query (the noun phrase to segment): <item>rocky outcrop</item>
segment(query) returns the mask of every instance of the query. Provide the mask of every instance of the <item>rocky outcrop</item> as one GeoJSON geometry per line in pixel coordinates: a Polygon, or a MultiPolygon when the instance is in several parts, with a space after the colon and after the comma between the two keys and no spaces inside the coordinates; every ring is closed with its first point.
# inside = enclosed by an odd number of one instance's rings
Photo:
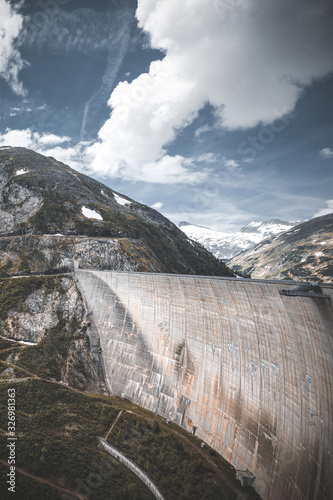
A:
{"type": "Polygon", "coordinates": [[[100,375],[91,354],[88,336],[82,336],[73,340],[69,348],[67,359],[62,372],[62,380],[65,384],[93,393],[105,393],[105,387],[101,380],[100,375]]]}
{"type": "Polygon", "coordinates": [[[154,252],[150,251],[140,239],[116,238],[97,238],[85,236],[39,235],[18,236],[4,237],[0,239],[0,260],[2,273],[9,275],[15,274],[44,273],[52,269],[71,267],[75,259],[82,268],[123,270],[130,271],[146,271],[159,272],[161,268],[161,263],[154,252]]]}
{"type": "Polygon", "coordinates": [[[85,315],[84,307],[73,280],[69,278],[62,278],[58,286],[51,290],[45,287],[33,292],[17,309],[8,311],[7,321],[3,324],[8,336],[12,339],[37,343],[43,340],[47,335],[49,330],[57,326],[62,321],[68,322],[73,320],[79,325],[83,322],[85,315]]]}
{"type": "Polygon", "coordinates": [[[42,206],[42,197],[35,194],[25,187],[13,182],[10,176],[6,171],[0,180],[0,233],[6,233],[14,231],[16,227],[24,223],[28,222],[29,218],[36,214],[42,206]]]}
{"type": "Polygon", "coordinates": [[[79,389],[95,393],[105,393],[104,384],[91,353],[89,339],[86,333],[89,324],[81,295],[73,278],[65,276],[48,277],[18,278],[2,280],[0,291],[0,298],[4,306],[1,312],[0,328],[1,336],[10,340],[14,350],[9,349],[5,359],[44,378],[52,378],[79,389]]]}

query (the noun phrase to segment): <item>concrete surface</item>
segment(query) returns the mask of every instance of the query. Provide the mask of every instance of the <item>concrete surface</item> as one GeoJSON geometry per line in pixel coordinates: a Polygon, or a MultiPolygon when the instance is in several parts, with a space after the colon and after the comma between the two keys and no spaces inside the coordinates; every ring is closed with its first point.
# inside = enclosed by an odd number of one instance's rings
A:
{"type": "MultiPolygon", "coordinates": [[[[254,485],[264,500],[331,500],[333,489],[332,395],[333,379],[333,320],[332,299],[279,295],[281,289],[292,289],[295,285],[280,282],[139,273],[76,270],[75,274],[86,300],[99,336],[106,380],[110,393],[127,398],[178,423],[210,445],[238,469],[251,471],[256,477],[254,485]]],[[[333,298],[333,286],[322,286],[322,292],[333,298]]]]}

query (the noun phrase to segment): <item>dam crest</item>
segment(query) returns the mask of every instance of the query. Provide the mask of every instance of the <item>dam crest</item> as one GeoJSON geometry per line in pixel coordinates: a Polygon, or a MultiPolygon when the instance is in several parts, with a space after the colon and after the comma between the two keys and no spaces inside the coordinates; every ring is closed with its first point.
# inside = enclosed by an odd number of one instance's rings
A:
{"type": "Polygon", "coordinates": [[[103,373],[110,394],[124,397],[182,426],[210,445],[237,469],[250,470],[256,477],[254,485],[264,500],[331,500],[333,488],[333,416],[332,399],[333,377],[332,304],[333,286],[321,285],[313,295],[311,291],[298,295],[294,291],[298,283],[242,279],[74,269],[75,275],[91,319],[90,336],[92,349],[103,373]]]}

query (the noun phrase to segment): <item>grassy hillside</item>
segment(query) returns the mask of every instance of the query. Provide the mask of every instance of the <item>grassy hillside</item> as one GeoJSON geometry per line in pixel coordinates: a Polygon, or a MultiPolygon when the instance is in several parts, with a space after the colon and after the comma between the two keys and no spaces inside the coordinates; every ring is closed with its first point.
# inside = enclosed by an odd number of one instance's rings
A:
{"type": "MultiPolygon", "coordinates": [[[[99,448],[97,436],[107,437],[108,441],[141,466],[158,486],[167,499],[236,499],[238,491],[245,491],[236,480],[233,468],[208,447],[202,452],[199,441],[173,425],[169,426],[160,418],[126,401],[116,398],[84,394],[56,383],[31,377],[30,373],[26,373],[27,380],[19,382],[1,382],[0,387],[1,400],[0,411],[0,461],[2,479],[5,472],[8,455],[6,447],[7,405],[8,389],[15,387],[16,395],[16,421],[17,491],[15,498],[22,500],[38,500],[63,498],[63,489],[73,493],[64,498],[75,498],[74,493],[80,493],[93,500],[113,499],[149,499],[153,497],[149,491],[130,471],[99,448]],[[108,432],[115,422],[112,432],[108,432]]],[[[2,498],[12,498],[11,494],[2,488],[2,498]]],[[[249,498],[259,498],[252,489],[248,489],[249,498]]]]}

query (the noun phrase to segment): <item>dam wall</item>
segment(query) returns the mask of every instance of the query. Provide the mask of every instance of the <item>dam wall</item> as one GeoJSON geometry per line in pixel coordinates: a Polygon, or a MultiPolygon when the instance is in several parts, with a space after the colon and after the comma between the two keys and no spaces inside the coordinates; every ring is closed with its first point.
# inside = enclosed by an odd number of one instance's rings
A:
{"type": "Polygon", "coordinates": [[[331,298],[280,295],[281,289],[292,290],[296,283],[158,274],[76,270],[75,273],[99,338],[107,387],[112,394],[124,397],[179,424],[206,442],[238,469],[249,469],[256,477],[254,485],[264,500],[333,500],[333,416],[332,399],[333,377],[333,311],[332,307],[333,287],[323,285],[321,291],[331,298]]]}

